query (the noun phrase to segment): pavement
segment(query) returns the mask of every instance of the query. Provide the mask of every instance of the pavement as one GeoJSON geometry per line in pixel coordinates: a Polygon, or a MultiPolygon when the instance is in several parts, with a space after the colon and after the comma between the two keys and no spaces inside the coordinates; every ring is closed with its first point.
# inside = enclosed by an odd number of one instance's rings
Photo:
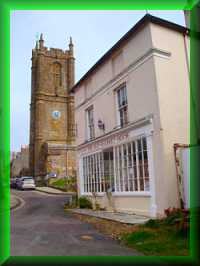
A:
{"type": "Polygon", "coordinates": [[[102,211],[98,211],[87,209],[70,209],[71,212],[80,214],[92,216],[105,219],[119,222],[129,224],[143,224],[149,220],[151,218],[149,217],[133,214],[130,214],[118,212],[102,211]]]}
{"type": "Polygon", "coordinates": [[[36,190],[42,192],[50,194],[61,195],[74,195],[77,193],[71,192],[65,192],[58,189],[57,189],[50,187],[36,187],[36,190]]]}
{"type": "MultiPolygon", "coordinates": [[[[80,214],[92,216],[105,219],[111,220],[123,223],[130,224],[143,224],[149,220],[150,219],[149,217],[133,214],[122,213],[118,212],[102,211],[97,211],[86,209],[70,209],[71,212],[80,214]]],[[[50,194],[61,195],[69,195],[70,197],[73,195],[75,195],[75,193],[71,192],[64,192],[60,190],[50,187],[36,187],[36,190],[42,192],[50,194]]]]}
{"type": "Polygon", "coordinates": [[[63,205],[71,199],[68,195],[60,193],[61,194],[47,194],[37,191],[24,191],[12,190],[11,193],[15,196],[21,198],[25,203],[25,204],[11,213],[11,256],[92,256],[144,256],[141,253],[131,248],[124,246],[117,241],[106,235],[97,231],[93,225],[74,217],[72,213],[64,211],[63,205]]]}

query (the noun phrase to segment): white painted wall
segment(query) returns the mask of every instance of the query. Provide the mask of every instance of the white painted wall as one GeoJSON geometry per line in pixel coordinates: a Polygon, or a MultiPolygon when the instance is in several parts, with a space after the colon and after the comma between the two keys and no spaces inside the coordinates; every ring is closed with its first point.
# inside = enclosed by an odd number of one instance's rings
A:
{"type": "MultiPolygon", "coordinates": [[[[153,24],[149,24],[140,31],[135,34],[129,42],[124,44],[118,51],[92,74],[91,77],[77,88],[75,94],[75,103],[76,109],[75,116],[78,129],[77,144],[78,146],[84,143],[86,139],[85,131],[85,111],[90,105],[94,104],[95,136],[98,137],[110,132],[118,126],[117,119],[115,92],[116,88],[125,82],[127,87],[128,105],[128,113],[129,121],[133,122],[146,116],[153,114],[153,126],[154,130],[152,138],[152,158],[155,160],[153,165],[155,184],[155,207],[157,215],[162,215],[165,208],[178,206],[178,199],[175,166],[173,151],[173,145],[175,142],[187,144],[189,141],[189,82],[184,39],[182,34],[172,30],[153,24]],[[105,123],[105,132],[98,129],[97,124],[99,118],[105,123]]],[[[119,207],[125,208],[123,202],[127,204],[126,209],[136,208],[132,205],[137,199],[127,200],[120,196],[117,200],[119,207]]],[[[145,211],[150,202],[145,199],[140,199],[138,209],[145,211]]],[[[188,39],[186,45],[188,48],[188,39]]]]}
{"type": "Polygon", "coordinates": [[[189,101],[190,97],[189,92],[190,91],[189,84],[189,79],[186,56],[186,52],[184,42],[184,38],[182,34],[172,30],[164,28],[158,25],[151,24],[152,40],[153,46],[170,52],[171,56],[167,59],[159,57],[154,57],[155,71],[159,104],[161,128],[161,136],[163,144],[164,160],[164,171],[162,176],[158,179],[157,188],[157,202],[163,195],[163,190],[159,189],[161,181],[165,183],[166,198],[163,206],[161,203],[161,209],[169,207],[179,206],[174,156],[173,151],[173,147],[174,143],[189,144],[189,101]]]}
{"type": "Polygon", "coordinates": [[[78,88],[76,90],[75,97],[76,121],[78,128],[77,146],[83,143],[86,139],[84,124],[85,118],[85,111],[90,105],[94,104],[94,114],[95,124],[100,118],[105,124],[105,132],[104,132],[96,127],[95,136],[97,137],[112,130],[119,125],[117,123],[117,118],[115,92],[114,90],[124,82],[126,82],[127,86],[128,103],[130,107],[128,111],[129,113],[129,122],[134,121],[143,117],[147,114],[156,112],[155,87],[155,82],[152,57],[144,60],[141,60],[137,63],[138,59],[145,55],[152,47],[151,43],[150,28],[148,25],[140,31],[127,43],[105,63],[97,69],[93,75],[88,79],[78,88]],[[131,68],[133,69],[117,77],[114,74],[118,75],[134,62],[136,65],[131,68]]]}

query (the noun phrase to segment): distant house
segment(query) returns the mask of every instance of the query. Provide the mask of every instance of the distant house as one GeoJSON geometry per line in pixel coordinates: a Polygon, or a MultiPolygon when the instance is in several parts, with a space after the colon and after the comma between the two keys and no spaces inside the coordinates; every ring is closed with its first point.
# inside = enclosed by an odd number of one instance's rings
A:
{"type": "Polygon", "coordinates": [[[29,174],[29,146],[27,145],[23,146],[22,146],[20,151],[18,152],[12,152],[11,162],[10,165],[10,169],[11,177],[15,177],[24,176],[29,174]]]}
{"type": "Polygon", "coordinates": [[[189,144],[189,67],[188,63],[189,43],[188,30],[184,27],[147,14],[108,51],[75,85],[72,90],[75,96],[75,115],[77,130],[77,152],[78,194],[91,197],[94,191],[101,207],[110,208],[110,203],[106,191],[112,192],[112,206],[118,211],[142,214],[154,217],[163,215],[164,209],[168,207],[180,206],[173,147],[175,143],[189,144]]]}

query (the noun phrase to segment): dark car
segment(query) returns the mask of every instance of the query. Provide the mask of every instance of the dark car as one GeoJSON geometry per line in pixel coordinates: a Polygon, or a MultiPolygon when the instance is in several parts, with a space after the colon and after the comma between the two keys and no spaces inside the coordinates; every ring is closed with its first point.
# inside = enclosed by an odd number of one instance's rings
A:
{"type": "Polygon", "coordinates": [[[10,179],[10,187],[12,188],[16,188],[17,186],[16,182],[17,180],[18,179],[14,177],[10,179]]]}
{"type": "Polygon", "coordinates": [[[16,180],[16,188],[19,189],[19,186],[21,177],[17,177],[16,180]]]}

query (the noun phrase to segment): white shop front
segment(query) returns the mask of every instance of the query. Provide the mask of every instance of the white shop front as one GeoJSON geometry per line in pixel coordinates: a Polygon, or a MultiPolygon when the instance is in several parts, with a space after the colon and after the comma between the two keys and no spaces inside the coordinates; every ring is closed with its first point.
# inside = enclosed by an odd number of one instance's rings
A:
{"type": "Polygon", "coordinates": [[[151,216],[155,216],[156,210],[155,198],[153,156],[152,140],[153,136],[153,130],[152,119],[149,118],[130,125],[125,128],[119,129],[88,143],[78,146],[79,178],[79,182],[80,186],[79,191],[80,195],[91,196],[95,192],[101,205],[107,205],[103,200],[106,191],[111,191],[115,202],[116,210],[127,212],[136,212],[151,216]]]}

